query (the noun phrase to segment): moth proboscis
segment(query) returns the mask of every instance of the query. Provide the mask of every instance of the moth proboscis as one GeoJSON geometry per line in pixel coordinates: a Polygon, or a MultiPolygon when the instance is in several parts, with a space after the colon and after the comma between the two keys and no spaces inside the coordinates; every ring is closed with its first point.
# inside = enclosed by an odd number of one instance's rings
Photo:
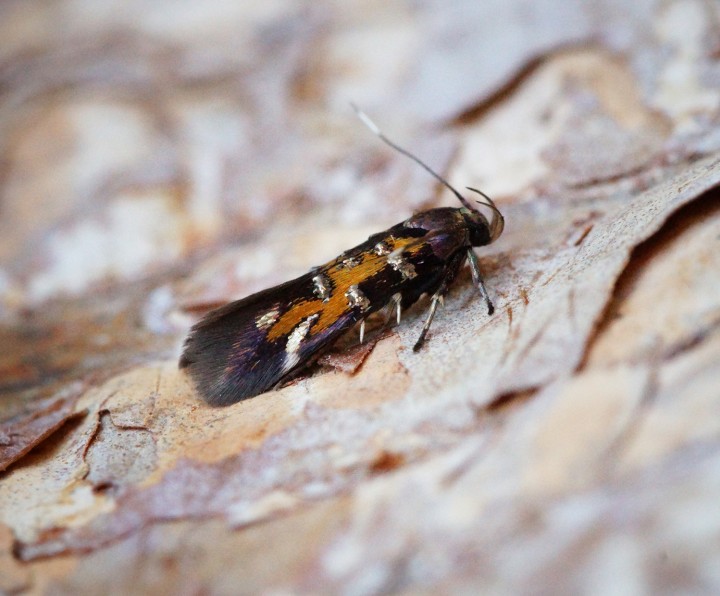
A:
{"type": "Polygon", "coordinates": [[[409,307],[425,294],[432,296],[427,318],[413,349],[417,352],[423,344],[437,309],[466,259],[470,266],[473,281],[487,305],[489,316],[495,310],[484,285],[474,247],[488,245],[500,236],[504,227],[503,216],[489,197],[477,189],[467,187],[485,200],[477,202],[493,211],[490,221],[448,182],[417,157],[388,139],[365,114],[353,106],[361,120],[386,144],[416,162],[457,197],[463,207],[440,207],[421,212],[382,232],[372,235],[364,242],[326,263],[297,278],[225,305],[209,313],[190,329],[178,366],[187,369],[200,395],[211,405],[226,405],[264,393],[301,368],[312,362],[341,335],[359,322],[362,342],[365,318],[386,306],[395,310],[399,324],[401,310],[409,307]]]}

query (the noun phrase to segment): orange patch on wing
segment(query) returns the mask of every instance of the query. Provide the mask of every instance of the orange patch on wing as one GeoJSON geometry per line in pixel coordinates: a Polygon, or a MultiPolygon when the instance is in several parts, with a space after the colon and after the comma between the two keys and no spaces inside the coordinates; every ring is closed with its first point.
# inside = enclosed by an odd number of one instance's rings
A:
{"type": "MultiPolygon", "coordinates": [[[[359,261],[355,266],[348,268],[343,265],[342,261],[347,256],[342,256],[328,263],[321,268],[322,273],[330,278],[332,285],[332,293],[328,301],[314,300],[300,302],[294,305],[285,313],[278,320],[269,331],[267,338],[271,341],[291,333],[294,328],[307,317],[320,312],[320,317],[310,329],[310,334],[314,335],[328,328],[343,314],[350,308],[345,294],[352,285],[356,285],[368,280],[388,266],[386,255],[380,256],[371,251],[366,251],[355,256],[359,261]]],[[[390,245],[392,252],[399,248],[412,244],[407,253],[413,254],[422,248],[422,243],[418,242],[418,238],[397,238],[391,237],[384,240],[390,245]]]]}
{"type": "Polygon", "coordinates": [[[268,332],[268,339],[272,341],[278,338],[288,334],[302,321],[306,318],[323,310],[323,302],[320,300],[312,300],[298,303],[292,306],[288,311],[284,313],[268,332]]]}

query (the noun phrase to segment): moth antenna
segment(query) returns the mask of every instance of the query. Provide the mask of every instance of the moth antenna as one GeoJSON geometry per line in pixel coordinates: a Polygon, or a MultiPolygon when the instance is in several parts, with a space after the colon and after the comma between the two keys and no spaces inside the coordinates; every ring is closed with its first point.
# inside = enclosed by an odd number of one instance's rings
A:
{"type": "Polygon", "coordinates": [[[394,149],[412,160],[423,168],[427,172],[447,188],[456,196],[463,206],[473,211],[476,211],[472,206],[447,180],[432,169],[419,158],[413,154],[401,147],[385,136],[379,128],[358,106],[351,102],[352,107],[361,121],[377,136],[385,143],[394,149]]]}
{"type": "Polygon", "coordinates": [[[502,214],[496,206],[494,202],[487,194],[480,190],[472,187],[466,187],[469,191],[475,192],[481,195],[488,202],[479,201],[475,201],[479,204],[486,206],[492,210],[494,215],[502,217],[502,214]]]}

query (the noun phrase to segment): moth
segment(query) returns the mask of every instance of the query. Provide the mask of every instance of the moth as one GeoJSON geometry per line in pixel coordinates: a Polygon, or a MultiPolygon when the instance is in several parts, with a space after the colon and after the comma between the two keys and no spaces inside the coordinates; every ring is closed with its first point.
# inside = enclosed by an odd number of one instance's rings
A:
{"type": "Polygon", "coordinates": [[[491,199],[479,190],[467,187],[485,200],[476,202],[489,208],[492,213],[490,221],[446,180],[414,155],[389,140],[363,112],[355,108],[362,121],[385,143],[418,164],[456,196],[462,206],[435,208],[418,213],[386,230],[371,236],[364,242],[326,263],[297,278],[233,302],[212,311],[190,329],[179,364],[180,368],[187,370],[200,395],[212,406],[228,405],[263,393],[313,361],[339,337],[358,323],[361,343],[364,335],[365,318],[386,306],[395,313],[399,324],[402,310],[408,308],[426,294],[431,296],[426,320],[413,349],[417,352],[423,344],[437,309],[464,263],[469,263],[474,283],[492,316],[494,308],[484,285],[474,247],[484,246],[496,241],[504,229],[504,218],[491,199]]]}

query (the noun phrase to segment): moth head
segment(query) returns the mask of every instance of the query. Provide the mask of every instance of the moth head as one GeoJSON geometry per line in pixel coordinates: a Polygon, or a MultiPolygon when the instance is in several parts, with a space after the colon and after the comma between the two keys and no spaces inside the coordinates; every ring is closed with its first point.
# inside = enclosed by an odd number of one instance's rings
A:
{"type": "MultiPolygon", "coordinates": [[[[465,208],[461,210],[471,230],[471,235],[470,239],[473,246],[477,246],[491,243],[498,239],[504,230],[504,218],[502,214],[491,199],[483,192],[475,188],[467,187],[468,190],[480,194],[485,200],[476,202],[487,207],[493,212],[489,223],[485,216],[476,209],[471,207],[466,201],[463,201],[465,208]],[[478,244],[473,241],[473,228],[484,228],[485,232],[486,240],[478,244]]],[[[474,233],[479,240],[478,230],[474,233]]]]}

